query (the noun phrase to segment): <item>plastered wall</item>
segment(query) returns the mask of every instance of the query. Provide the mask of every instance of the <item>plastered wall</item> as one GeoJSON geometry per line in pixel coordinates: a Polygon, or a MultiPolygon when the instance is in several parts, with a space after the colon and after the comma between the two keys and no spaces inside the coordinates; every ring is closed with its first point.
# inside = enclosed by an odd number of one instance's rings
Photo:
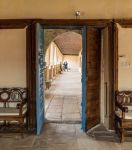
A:
{"type": "Polygon", "coordinates": [[[63,56],[59,49],[54,42],[51,42],[51,43],[46,51],[45,57],[46,65],[53,65],[60,64],[60,61],[62,64],[63,60],[63,56]]]}
{"type": "Polygon", "coordinates": [[[46,65],[51,65],[59,63],[58,64],[61,62],[62,63],[65,61],[69,62],[68,63],[68,67],[71,69],[79,69],[80,73],[81,71],[81,50],[78,56],[76,55],[62,55],[61,51],[59,49],[54,42],[52,42],[46,51],[45,59],[46,63],[46,65]],[[57,59],[56,63],[53,58],[54,58],[53,53],[52,54],[50,53],[54,51],[55,48],[56,50],[56,61],[57,59]]]}
{"type": "Polygon", "coordinates": [[[73,55],[64,55],[64,57],[63,61],[67,61],[68,63],[68,67],[71,69],[79,69],[80,65],[80,61],[79,56],[73,55]]]}
{"type": "Polygon", "coordinates": [[[0,18],[4,18],[2,19],[9,18],[50,18],[54,19],[59,18],[71,19],[75,19],[75,17],[74,12],[80,10],[81,12],[81,16],[80,18],[90,19],[97,18],[132,18],[132,1],[130,0],[53,0],[5,0],[0,0],[0,18]]]}
{"type": "Polygon", "coordinates": [[[118,37],[119,41],[118,46],[119,55],[118,68],[118,86],[119,90],[132,90],[132,28],[122,28],[122,27],[118,25],[118,37]]]}
{"type": "Polygon", "coordinates": [[[26,85],[26,34],[25,29],[0,29],[0,87],[25,87],[26,85]]]}

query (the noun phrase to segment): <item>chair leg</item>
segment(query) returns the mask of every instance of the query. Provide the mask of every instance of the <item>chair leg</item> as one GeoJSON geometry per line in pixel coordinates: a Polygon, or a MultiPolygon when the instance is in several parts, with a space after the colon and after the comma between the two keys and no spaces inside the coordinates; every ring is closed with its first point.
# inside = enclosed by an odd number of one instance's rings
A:
{"type": "Polygon", "coordinates": [[[123,143],[124,141],[123,129],[121,129],[120,142],[123,143]]]}
{"type": "Polygon", "coordinates": [[[24,138],[24,121],[22,119],[20,122],[20,129],[21,137],[24,138]]]}
{"type": "Polygon", "coordinates": [[[121,121],[121,143],[124,142],[124,132],[123,123],[121,121]]]}
{"type": "Polygon", "coordinates": [[[124,129],[122,124],[122,120],[119,120],[121,119],[116,116],[115,117],[115,131],[116,133],[119,137],[119,139],[121,143],[124,142],[124,129]]]}
{"type": "Polygon", "coordinates": [[[115,117],[115,131],[117,135],[118,133],[118,120],[116,116],[115,117]]]}

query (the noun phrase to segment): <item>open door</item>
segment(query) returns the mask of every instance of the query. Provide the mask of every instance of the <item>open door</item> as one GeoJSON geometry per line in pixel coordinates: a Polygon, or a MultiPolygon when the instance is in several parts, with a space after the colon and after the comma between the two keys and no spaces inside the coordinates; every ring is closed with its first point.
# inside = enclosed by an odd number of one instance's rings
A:
{"type": "Polygon", "coordinates": [[[82,30],[82,75],[81,79],[82,83],[82,104],[81,102],[82,110],[82,123],[81,121],[82,125],[81,123],[82,129],[85,133],[86,129],[86,27],[83,27],[82,30]]]}
{"type": "Polygon", "coordinates": [[[86,126],[87,130],[95,126],[100,123],[100,80],[101,64],[101,34],[100,29],[92,27],[87,27],[86,32],[86,38],[87,36],[86,43],[86,126]]]}
{"type": "Polygon", "coordinates": [[[36,111],[37,127],[37,135],[39,135],[44,125],[44,75],[43,77],[44,73],[44,31],[42,27],[38,22],[36,25],[36,111]]]}
{"type": "Polygon", "coordinates": [[[106,28],[102,29],[101,34],[101,45],[102,43],[101,50],[101,98],[100,96],[101,100],[100,104],[101,108],[101,112],[100,114],[101,118],[101,122],[108,130],[109,128],[109,124],[110,118],[109,120],[110,114],[110,75],[109,70],[110,72],[110,67],[108,66],[110,66],[109,62],[110,64],[109,55],[110,57],[109,52],[110,52],[109,43],[109,32],[108,27],[104,27],[106,28]]]}

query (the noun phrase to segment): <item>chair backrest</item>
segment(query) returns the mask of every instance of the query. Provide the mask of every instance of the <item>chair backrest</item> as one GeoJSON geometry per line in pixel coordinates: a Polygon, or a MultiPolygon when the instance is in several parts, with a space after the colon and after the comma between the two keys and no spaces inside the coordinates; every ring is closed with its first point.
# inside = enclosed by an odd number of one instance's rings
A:
{"type": "Polygon", "coordinates": [[[19,101],[19,103],[27,99],[27,89],[25,88],[0,88],[0,107],[3,107],[3,104],[1,103],[4,103],[4,107],[6,107],[6,102],[7,104],[12,103],[18,103],[19,101]]]}
{"type": "Polygon", "coordinates": [[[132,91],[117,91],[116,94],[116,100],[119,104],[123,105],[132,106],[132,91]]]}

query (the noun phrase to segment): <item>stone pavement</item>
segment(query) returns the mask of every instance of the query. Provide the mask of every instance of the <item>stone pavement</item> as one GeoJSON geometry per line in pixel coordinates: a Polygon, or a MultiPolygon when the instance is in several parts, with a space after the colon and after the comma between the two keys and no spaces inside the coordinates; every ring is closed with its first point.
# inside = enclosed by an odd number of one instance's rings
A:
{"type": "Polygon", "coordinates": [[[52,83],[52,85],[50,89],[45,91],[45,106],[46,118],[48,121],[69,122],[81,122],[81,73],[80,73],[76,70],[71,70],[68,72],[64,72],[56,77],[56,78],[52,83]]]}
{"type": "Polygon", "coordinates": [[[90,137],[80,130],[81,127],[80,124],[62,124],[50,123],[46,123],[44,128],[40,136],[30,135],[25,135],[23,140],[19,135],[4,136],[0,137],[0,150],[132,150],[132,142],[124,142],[123,144],[111,142],[103,141],[98,141],[95,139],[90,137]]]}

